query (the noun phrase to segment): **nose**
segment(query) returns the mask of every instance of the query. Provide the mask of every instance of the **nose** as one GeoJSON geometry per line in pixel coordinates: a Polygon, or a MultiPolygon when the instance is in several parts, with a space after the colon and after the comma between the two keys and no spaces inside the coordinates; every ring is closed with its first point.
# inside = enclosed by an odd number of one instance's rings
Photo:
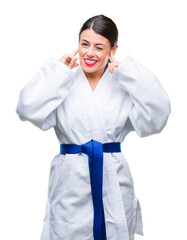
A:
{"type": "Polygon", "coordinates": [[[87,56],[91,58],[92,57],[96,54],[95,53],[94,47],[90,46],[87,51],[87,56]]]}

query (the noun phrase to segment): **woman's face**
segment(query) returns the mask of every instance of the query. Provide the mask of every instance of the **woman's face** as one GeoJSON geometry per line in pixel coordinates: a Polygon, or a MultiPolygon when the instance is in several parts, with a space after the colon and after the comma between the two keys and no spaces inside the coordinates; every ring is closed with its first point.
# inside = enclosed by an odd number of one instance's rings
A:
{"type": "Polygon", "coordinates": [[[90,29],[85,29],[81,34],[81,36],[79,44],[79,60],[84,72],[87,73],[97,73],[104,72],[107,63],[110,55],[111,49],[110,43],[108,39],[99,34],[97,34],[94,30],[90,29]]]}

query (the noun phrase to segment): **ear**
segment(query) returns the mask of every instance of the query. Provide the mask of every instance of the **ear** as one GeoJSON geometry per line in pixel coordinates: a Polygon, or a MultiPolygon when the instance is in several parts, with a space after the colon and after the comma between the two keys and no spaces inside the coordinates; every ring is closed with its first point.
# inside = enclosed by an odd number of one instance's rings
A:
{"type": "Polygon", "coordinates": [[[118,44],[115,44],[111,50],[109,55],[111,58],[111,52],[114,56],[116,52],[118,47],[118,44]]]}

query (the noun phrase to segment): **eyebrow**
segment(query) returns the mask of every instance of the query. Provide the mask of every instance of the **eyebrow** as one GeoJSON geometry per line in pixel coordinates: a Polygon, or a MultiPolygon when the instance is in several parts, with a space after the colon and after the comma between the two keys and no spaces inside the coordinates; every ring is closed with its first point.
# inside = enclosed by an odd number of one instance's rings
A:
{"type": "MultiPolygon", "coordinates": [[[[102,43],[98,43],[94,45],[102,45],[106,47],[106,45],[102,43]]],[[[81,40],[84,41],[88,43],[90,42],[84,39],[81,40]]]]}

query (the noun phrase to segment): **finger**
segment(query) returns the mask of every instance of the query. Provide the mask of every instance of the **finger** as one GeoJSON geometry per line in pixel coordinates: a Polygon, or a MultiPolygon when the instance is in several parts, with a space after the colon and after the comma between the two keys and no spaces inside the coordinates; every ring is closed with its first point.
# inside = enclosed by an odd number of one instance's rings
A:
{"type": "Polygon", "coordinates": [[[118,68],[119,64],[111,63],[108,65],[108,69],[110,73],[111,71],[112,75],[115,71],[117,66],[118,68]]]}
{"type": "Polygon", "coordinates": [[[78,58],[79,57],[73,57],[71,61],[72,65],[73,65],[77,62],[78,58]]]}
{"type": "Polygon", "coordinates": [[[78,59],[78,57],[72,57],[71,61],[70,62],[69,66],[71,69],[75,67],[76,64],[77,66],[77,63],[76,63],[78,59]]]}
{"type": "Polygon", "coordinates": [[[72,67],[74,68],[80,65],[78,63],[74,63],[76,64],[72,67]]]}
{"type": "Polygon", "coordinates": [[[116,58],[114,56],[112,52],[111,53],[111,58],[112,62],[115,62],[113,63],[118,62],[116,58]]]}
{"type": "Polygon", "coordinates": [[[108,69],[111,74],[112,72],[112,63],[108,64],[108,69]]]}
{"type": "Polygon", "coordinates": [[[66,57],[66,61],[67,61],[71,62],[73,58],[73,57],[69,55],[66,57]]]}
{"type": "Polygon", "coordinates": [[[116,68],[121,64],[117,62],[118,63],[114,63],[114,67],[116,68]]]}
{"type": "Polygon", "coordinates": [[[78,57],[74,57],[73,60],[75,63],[78,59],[78,57]]]}
{"type": "Polygon", "coordinates": [[[110,73],[110,62],[108,65],[108,70],[110,73]]]}
{"type": "Polygon", "coordinates": [[[68,67],[71,69],[72,69],[74,64],[72,63],[74,62],[71,62],[68,67]]]}
{"type": "Polygon", "coordinates": [[[79,52],[79,48],[78,48],[74,51],[73,51],[71,55],[74,56],[79,52]]]}

